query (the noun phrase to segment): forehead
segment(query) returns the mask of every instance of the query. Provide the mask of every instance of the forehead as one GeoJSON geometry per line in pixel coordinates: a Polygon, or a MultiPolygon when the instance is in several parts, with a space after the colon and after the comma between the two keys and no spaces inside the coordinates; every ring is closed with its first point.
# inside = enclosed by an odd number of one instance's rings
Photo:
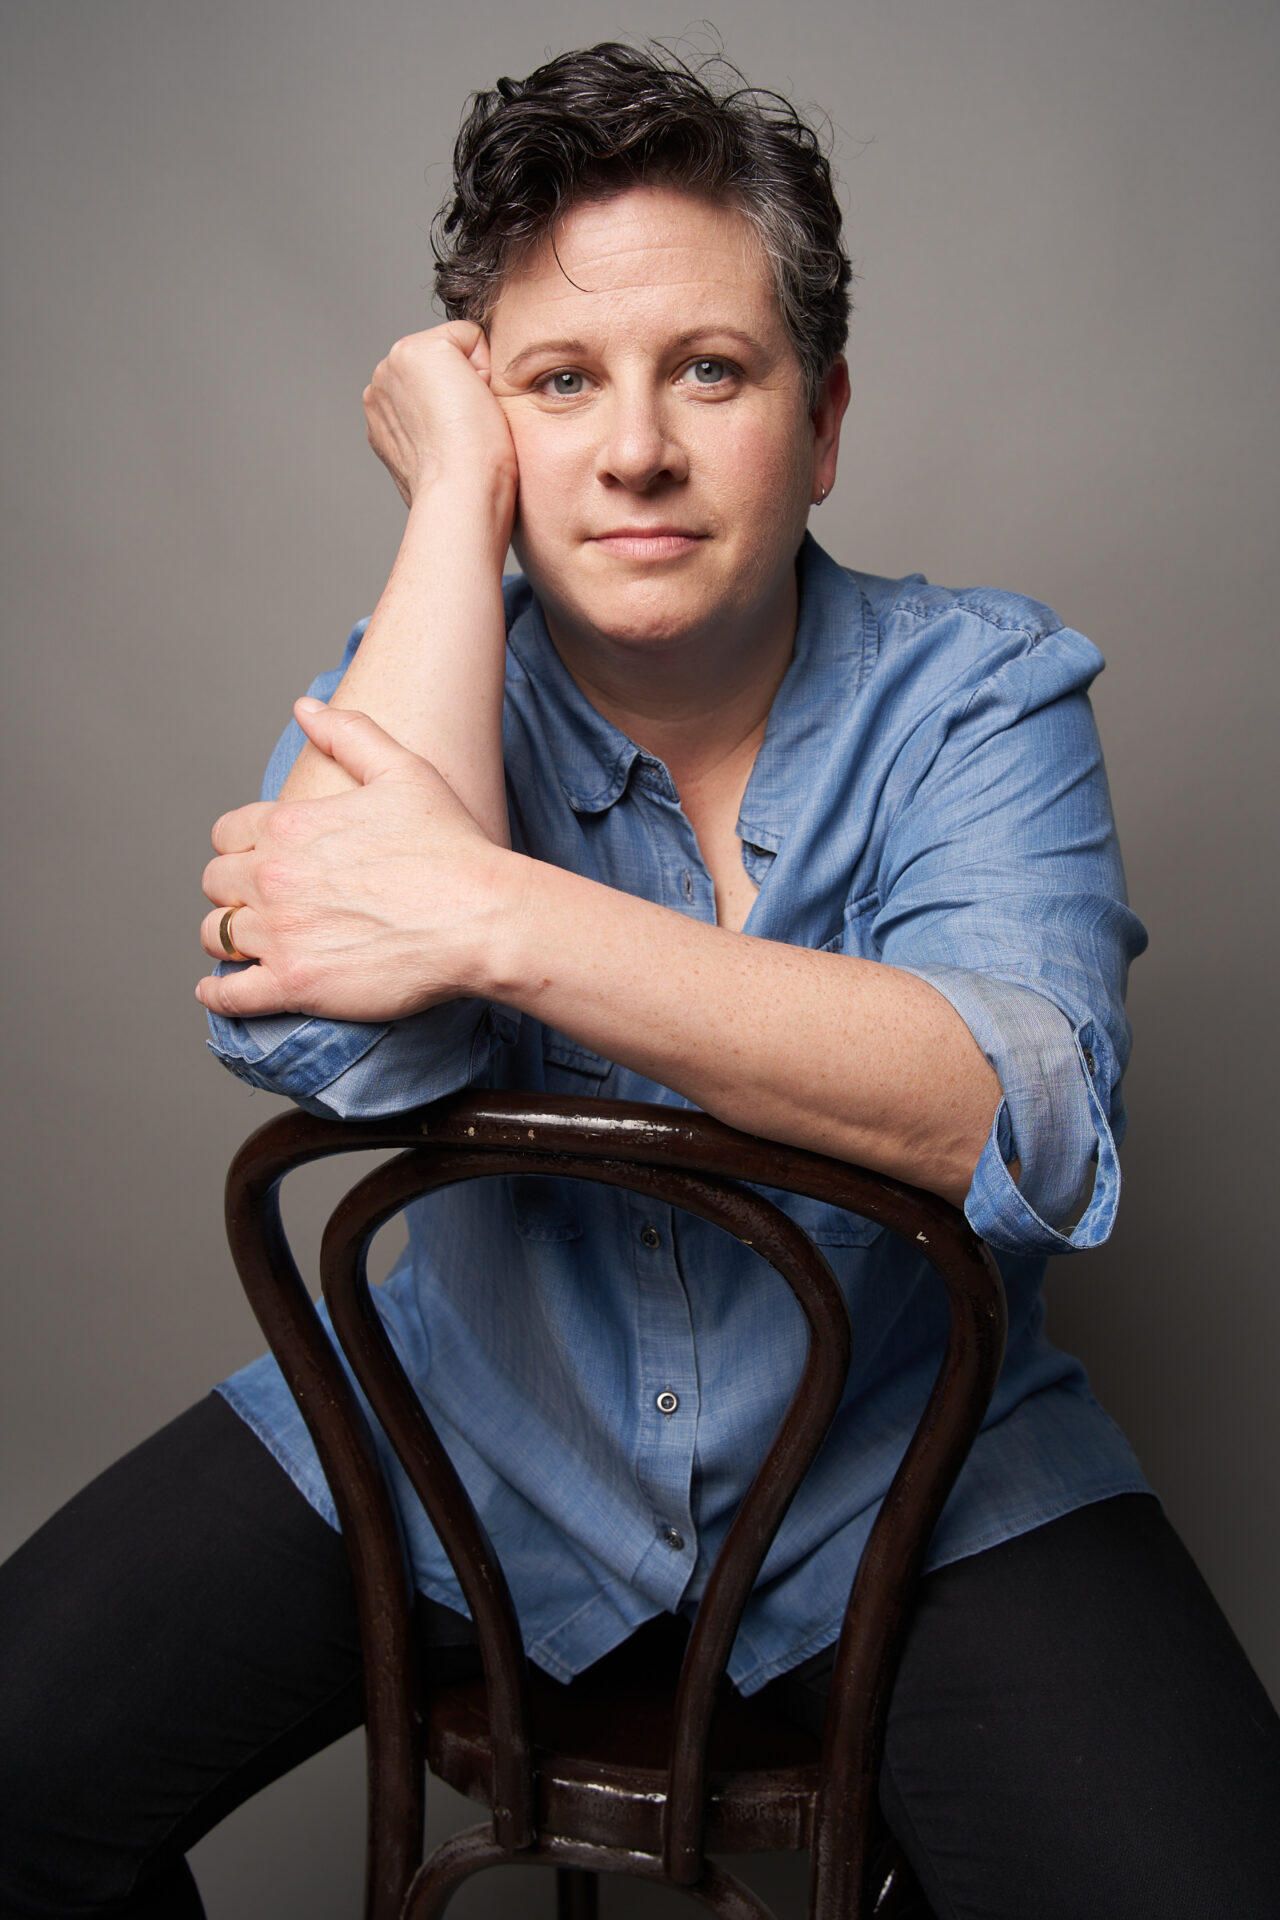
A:
{"type": "Polygon", "coordinates": [[[683,328],[717,323],[775,336],[785,332],[768,268],[751,225],[742,212],[676,189],[638,186],[604,200],[589,201],[572,207],[545,239],[505,279],[489,325],[495,348],[547,323],[602,326],[664,324],[678,313],[683,328]]]}

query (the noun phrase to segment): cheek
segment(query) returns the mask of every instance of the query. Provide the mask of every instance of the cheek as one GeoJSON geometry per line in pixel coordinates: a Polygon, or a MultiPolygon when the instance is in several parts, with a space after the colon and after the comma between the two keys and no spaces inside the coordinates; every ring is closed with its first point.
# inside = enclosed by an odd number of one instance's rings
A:
{"type": "Polygon", "coordinates": [[[574,445],[574,436],[566,431],[567,421],[551,422],[514,410],[508,413],[508,423],[516,453],[519,476],[519,514],[523,525],[551,528],[563,521],[565,507],[582,467],[582,451],[574,445]],[[548,424],[560,429],[556,432],[547,432],[548,424]]]}
{"type": "Polygon", "coordinates": [[[789,518],[789,507],[802,500],[807,504],[812,458],[807,434],[779,432],[775,426],[748,422],[725,439],[717,450],[717,461],[725,499],[736,501],[764,530],[789,518]]]}
{"type": "Polygon", "coordinates": [[[762,403],[773,396],[765,396],[756,405],[690,408],[686,442],[696,467],[742,497],[788,486],[799,472],[807,472],[811,463],[812,427],[806,415],[782,406],[762,403]]]}

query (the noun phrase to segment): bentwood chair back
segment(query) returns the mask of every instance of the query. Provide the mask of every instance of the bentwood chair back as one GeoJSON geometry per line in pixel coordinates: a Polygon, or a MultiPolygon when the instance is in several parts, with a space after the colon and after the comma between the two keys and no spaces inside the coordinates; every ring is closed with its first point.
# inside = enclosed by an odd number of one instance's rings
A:
{"type": "Polygon", "coordinates": [[[755,1138],[687,1109],[473,1091],[384,1121],[342,1123],[291,1111],[269,1122],[240,1149],[227,1178],[227,1231],[241,1280],[313,1437],[332,1490],[352,1566],[365,1656],[369,1802],[365,1920],[433,1920],[465,1878],[491,1864],[556,1866],[561,1920],[591,1920],[599,1872],[639,1875],[683,1890],[724,1920],[772,1920],[763,1902],[707,1855],[810,1848],[813,1920],[889,1920],[913,1898],[901,1858],[868,1856],[885,1713],[914,1588],[931,1533],[985,1412],[1004,1350],[1004,1296],[992,1256],[957,1211],[938,1198],[820,1155],[755,1138]],[[366,1281],[366,1252],[376,1229],[411,1200],[454,1182],[504,1174],[540,1174],[616,1184],[699,1215],[756,1248],[790,1287],[807,1319],[809,1352],[788,1409],[723,1543],[686,1641],[681,1622],[656,1622],[566,1689],[527,1667],[509,1587],[463,1485],[392,1350],[366,1281]],[[771,1541],[839,1406],[852,1342],[846,1303],[824,1258],[792,1220],[743,1181],[803,1194],[870,1218],[922,1249],[950,1300],[950,1334],[931,1395],[878,1516],[853,1585],[836,1659],[823,1744],[737,1695],[724,1676],[740,1618],[771,1541]],[[299,1275],[279,1221],[278,1186],[289,1170],[326,1156],[373,1148],[402,1150],[354,1186],[334,1211],[323,1239],[321,1283],[337,1338],[455,1569],[478,1636],[484,1680],[435,1689],[416,1671],[410,1583],[399,1527],[366,1417],[299,1275]],[[489,1820],[448,1840],[423,1862],[424,1759],[441,1778],[489,1807],[489,1820]]]}

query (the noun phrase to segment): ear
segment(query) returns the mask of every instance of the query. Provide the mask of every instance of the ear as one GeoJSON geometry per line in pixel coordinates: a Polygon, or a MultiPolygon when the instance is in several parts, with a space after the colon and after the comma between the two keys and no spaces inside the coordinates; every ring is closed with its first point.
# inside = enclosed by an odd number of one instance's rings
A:
{"type": "Polygon", "coordinates": [[[841,426],[850,398],[850,383],[846,358],[842,354],[835,359],[823,378],[818,397],[810,415],[814,431],[812,489],[812,498],[816,504],[827,497],[834,485],[841,426]]]}

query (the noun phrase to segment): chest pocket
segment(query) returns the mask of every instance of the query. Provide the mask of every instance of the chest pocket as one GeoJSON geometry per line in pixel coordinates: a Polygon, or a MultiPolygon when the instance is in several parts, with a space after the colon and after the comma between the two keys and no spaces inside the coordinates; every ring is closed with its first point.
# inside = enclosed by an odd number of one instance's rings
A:
{"type": "MultiPolygon", "coordinates": [[[[537,1243],[555,1243],[581,1239],[580,1184],[548,1176],[509,1176],[507,1184],[517,1229],[524,1239],[537,1243]]],[[[549,1093],[599,1097],[613,1064],[554,1029],[542,1029],[543,1087],[549,1093]]]]}
{"type": "Polygon", "coordinates": [[[826,952],[843,952],[851,957],[877,959],[881,957],[880,943],[875,939],[873,928],[875,916],[880,906],[879,891],[874,889],[848,903],[844,908],[841,929],[816,950],[826,952]]]}
{"type": "Polygon", "coordinates": [[[612,1070],[612,1063],[556,1030],[543,1028],[543,1047],[544,1083],[547,1092],[577,1092],[594,1097],[601,1093],[603,1081],[612,1070]]]}

